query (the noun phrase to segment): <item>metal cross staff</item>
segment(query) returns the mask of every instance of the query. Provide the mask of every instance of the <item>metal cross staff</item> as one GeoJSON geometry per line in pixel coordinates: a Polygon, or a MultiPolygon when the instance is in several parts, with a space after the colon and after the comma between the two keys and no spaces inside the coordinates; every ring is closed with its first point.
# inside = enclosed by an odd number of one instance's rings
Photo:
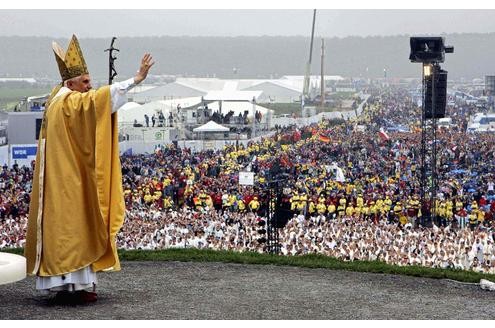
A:
{"type": "Polygon", "coordinates": [[[109,52],[109,85],[111,85],[113,81],[113,78],[117,75],[117,71],[115,69],[114,62],[117,58],[117,57],[113,55],[113,51],[119,51],[119,49],[115,48],[114,47],[114,43],[117,38],[116,37],[112,37],[110,48],[105,50],[104,52],[109,52]]]}

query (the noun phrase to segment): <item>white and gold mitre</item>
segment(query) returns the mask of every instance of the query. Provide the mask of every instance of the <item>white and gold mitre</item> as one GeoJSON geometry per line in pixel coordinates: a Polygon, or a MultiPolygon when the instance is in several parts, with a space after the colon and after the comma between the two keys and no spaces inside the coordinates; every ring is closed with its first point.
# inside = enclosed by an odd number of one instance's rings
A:
{"type": "Polygon", "coordinates": [[[52,42],[52,47],[54,52],[61,76],[63,81],[85,74],[89,74],[86,63],[83,56],[79,43],[75,35],[73,35],[66,53],[56,42],[52,42]]]}

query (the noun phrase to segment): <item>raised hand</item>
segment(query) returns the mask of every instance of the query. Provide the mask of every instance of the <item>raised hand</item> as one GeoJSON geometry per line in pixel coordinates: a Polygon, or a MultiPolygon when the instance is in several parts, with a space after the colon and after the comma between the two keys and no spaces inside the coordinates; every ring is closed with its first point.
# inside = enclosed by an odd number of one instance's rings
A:
{"type": "Polygon", "coordinates": [[[150,69],[154,64],[153,58],[152,58],[151,54],[147,53],[143,56],[143,57],[141,61],[140,67],[135,77],[134,78],[135,83],[138,84],[144,80],[147,76],[150,69]]]}

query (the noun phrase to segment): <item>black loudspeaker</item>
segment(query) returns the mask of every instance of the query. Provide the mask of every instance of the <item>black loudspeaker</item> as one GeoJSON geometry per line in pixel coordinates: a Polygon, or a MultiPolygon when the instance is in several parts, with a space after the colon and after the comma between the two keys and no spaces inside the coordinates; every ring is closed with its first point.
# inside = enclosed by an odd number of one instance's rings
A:
{"type": "Polygon", "coordinates": [[[445,116],[446,103],[447,93],[447,71],[443,70],[436,66],[434,66],[434,71],[432,75],[426,77],[426,89],[424,109],[426,119],[437,118],[444,118],[445,116]],[[432,99],[433,91],[433,76],[435,79],[435,99],[432,99]],[[435,115],[433,115],[432,106],[432,100],[435,104],[435,115]]]}
{"type": "Polygon", "coordinates": [[[410,37],[410,50],[411,50],[409,58],[411,62],[415,62],[428,63],[436,62],[440,63],[444,61],[445,56],[445,52],[444,39],[441,37],[410,37]]]}
{"type": "Polygon", "coordinates": [[[279,158],[275,158],[270,169],[269,170],[270,178],[273,179],[279,174],[281,173],[280,160],[279,158]]]}
{"type": "Polygon", "coordinates": [[[294,215],[293,211],[287,209],[279,208],[274,213],[274,215],[272,223],[275,227],[280,228],[284,228],[287,223],[293,216],[294,215]]]}

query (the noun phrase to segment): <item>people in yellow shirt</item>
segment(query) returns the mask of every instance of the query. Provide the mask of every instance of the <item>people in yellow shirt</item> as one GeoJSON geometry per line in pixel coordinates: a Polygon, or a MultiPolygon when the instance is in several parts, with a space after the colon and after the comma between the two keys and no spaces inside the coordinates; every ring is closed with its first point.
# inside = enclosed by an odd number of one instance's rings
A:
{"type": "Polygon", "coordinates": [[[144,202],[148,205],[152,203],[154,199],[153,200],[153,196],[150,193],[149,189],[147,187],[145,190],[145,195],[143,197],[144,202]]]}
{"type": "Polygon", "coordinates": [[[471,230],[475,230],[474,229],[478,224],[478,205],[476,201],[474,199],[471,204],[471,210],[468,216],[470,226],[471,230]]]}
{"type": "Polygon", "coordinates": [[[291,211],[296,211],[298,207],[299,201],[299,196],[297,192],[294,192],[293,196],[290,199],[291,207],[291,211]]]}
{"type": "Polygon", "coordinates": [[[354,212],[355,214],[354,206],[353,208],[352,204],[349,204],[346,208],[346,216],[350,217],[353,216],[354,212]]]}
{"type": "Polygon", "coordinates": [[[344,216],[346,207],[346,203],[347,203],[346,199],[342,196],[339,200],[339,204],[337,208],[337,213],[339,217],[340,217],[344,216]]]}
{"type": "Polygon", "coordinates": [[[309,203],[308,207],[308,211],[310,215],[313,215],[317,210],[315,202],[312,199],[309,203]]]}
{"type": "Polygon", "coordinates": [[[320,201],[319,199],[317,206],[316,204],[316,209],[318,214],[325,214],[327,206],[326,208],[326,206],[323,199],[323,201],[320,201]]]}
{"type": "Polygon", "coordinates": [[[450,225],[452,224],[452,221],[454,217],[454,213],[453,208],[454,207],[453,202],[451,199],[448,199],[446,202],[446,214],[447,224],[450,225]]]}
{"type": "Polygon", "coordinates": [[[388,195],[386,195],[386,197],[383,203],[383,209],[384,215],[388,216],[392,206],[392,201],[388,195]]]}
{"type": "Polygon", "coordinates": [[[252,212],[256,213],[258,210],[260,206],[260,204],[256,195],[249,203],[248,206],[252,212]]]}
{"type": "Polygon", "coordinates": [[[483,224],[485,217],[485,212],[483,210],[479,209],[478,208],[477,214],[477,218],[478,224],[483,224]]]}
{"type": "Polygon", "coordinates": [[[328,214],[328,218],[330,219],[334,219],[336,215],[336,208],[335,204],[331,203],[330,203],[327,208],[328,214]]]}
{"type": "Polygon", "coordinates": [[[403,210],[402,204],[399,200],[395,205],[393,209],[393,215],[392,222],[400,222],[400,218],[402,214],[403,210]]]}
{"type": "Polygon", "coordinates": [[[237,201],[238,211],[242,213],[245,212],[246,207],[244,201],[242,199],[238,199],[237,201]]]}
{"type": "Polygon", "coordinates": [[[297,209],[300,213],[305,214],[306,210],[307,202],[307,196],[305,192],[301,193],[299,197],[299,201],[297,205],[297,209]]]}
{"type": "Polygon", "coordinates": [[[369,219],[370,213],[370,207],[366,202],[361,209],[362,216],[367,219],[369,219]]]}
{"type": "Polygon", "coordinates": [[[172,209],[172,204],[173,204],[172,200],[170,196],[165,196],[163,199],[163,207],[165,210],[172,209]]]}

